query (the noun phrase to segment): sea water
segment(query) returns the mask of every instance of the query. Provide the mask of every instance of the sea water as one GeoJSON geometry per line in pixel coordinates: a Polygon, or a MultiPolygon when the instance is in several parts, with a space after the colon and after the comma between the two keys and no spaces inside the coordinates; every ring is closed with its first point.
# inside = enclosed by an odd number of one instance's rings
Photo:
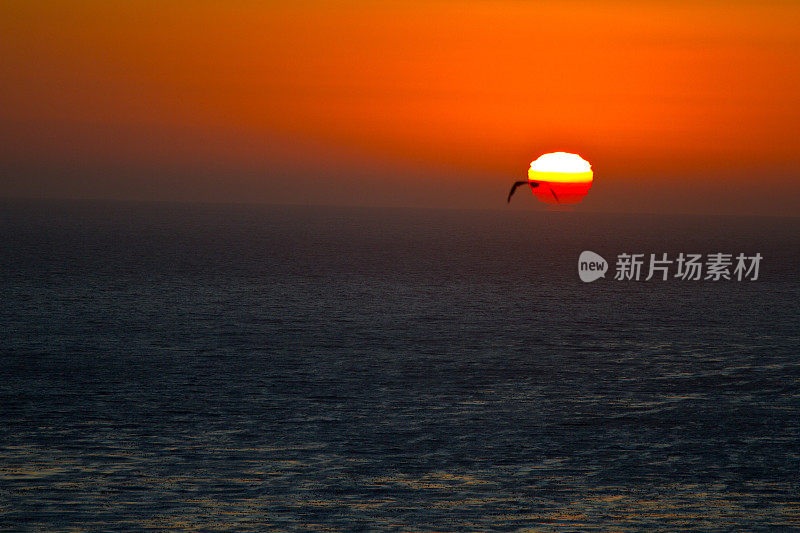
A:
{"type": "Polygon", "coordinates": [[[0,529],[63,530],[155,529],[256,531],[275,530],[515,531],[765,530],[800,528],[800,219],[531,212],[6,201],[0,207],[0,529]],[[757,280],[643,280],[614,280],[616,257],[620,254],[759,253],[763,256],[757,280]],[[578,277],[578,256],[587,249],[609,261],[607,277],[585,284],[578,277]]]}

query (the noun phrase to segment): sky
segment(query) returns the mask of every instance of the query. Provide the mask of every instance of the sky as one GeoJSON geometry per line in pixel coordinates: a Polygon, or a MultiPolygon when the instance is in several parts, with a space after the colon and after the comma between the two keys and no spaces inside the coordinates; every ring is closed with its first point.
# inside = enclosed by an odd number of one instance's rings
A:
{"type": "Polygon", "coordinates": [[[125,2],[6,0],[0,4],[0,196],[465,208],[546,209],[527,191],[505,206],[509,185],[525,176],[531,160],[553,150],[578,153],[593,164],[595,184],[578,209],[593,211],[800,215],[800,3],[787,1],[584,1],[456,0],[361,1],[129,0],[125,2]]]}

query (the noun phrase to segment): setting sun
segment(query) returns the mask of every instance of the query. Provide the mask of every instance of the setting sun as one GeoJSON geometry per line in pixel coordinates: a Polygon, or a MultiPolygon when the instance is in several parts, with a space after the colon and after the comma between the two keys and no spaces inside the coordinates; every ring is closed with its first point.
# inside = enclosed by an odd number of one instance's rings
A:
{"type": "Polygon", "coordinates": [[[593,174],[590,163],[577,154],[562,152],[544,154],[531,163],[528,173],[528,178],[534,194],[541,201],[551,204],[575,204],[580,203],[591,187],[593,182],[593,174]]]}

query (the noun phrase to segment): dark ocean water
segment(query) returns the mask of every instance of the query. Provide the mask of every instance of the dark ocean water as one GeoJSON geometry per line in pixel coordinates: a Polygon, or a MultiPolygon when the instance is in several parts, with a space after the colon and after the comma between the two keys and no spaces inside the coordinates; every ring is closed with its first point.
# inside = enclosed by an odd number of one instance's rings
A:
{"type": "Polygon", "coordinates": [[[800,529],[800,219],[585,214],[581,212],[484,212],[5,201],[0,214],[0,530],[68,530],[171,529],[200,530],[639,531],[800,529]],[[590,249],[614,263],[617,253],[762,253],[758,281],[613,281],[613,274],[587,285],[577,278],[577,256],[590,249]]]}

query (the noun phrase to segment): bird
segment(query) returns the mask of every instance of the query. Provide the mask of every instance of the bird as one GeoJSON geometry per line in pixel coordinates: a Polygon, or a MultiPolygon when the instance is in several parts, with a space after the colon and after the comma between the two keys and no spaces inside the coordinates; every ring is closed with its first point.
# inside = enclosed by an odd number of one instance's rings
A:
{"type": "MultiPolygon", "coordinates": [[[[507,203],[510,203],[511,198],[515,192],[518,187],[522,185],[529,184],[533,188],[539,187],[540,183],[534,181],[528,180],[518,181],[513,184],[511,189],[508,195],[507,203]]],[[[548,187],[553,195],[556,201],[560,203],[559,199],[552,187],[548,187]]]]}
{"type": "Polygon", "coordinates": [[[510,203],[511,198],[519,186],[525,185],[530,183],[531,187],[537,187],[540,185],[535,182],[530,182],[528,179],[523,181],[518,181],[513,184],[508,195],[507,203],[510,203]]]}

